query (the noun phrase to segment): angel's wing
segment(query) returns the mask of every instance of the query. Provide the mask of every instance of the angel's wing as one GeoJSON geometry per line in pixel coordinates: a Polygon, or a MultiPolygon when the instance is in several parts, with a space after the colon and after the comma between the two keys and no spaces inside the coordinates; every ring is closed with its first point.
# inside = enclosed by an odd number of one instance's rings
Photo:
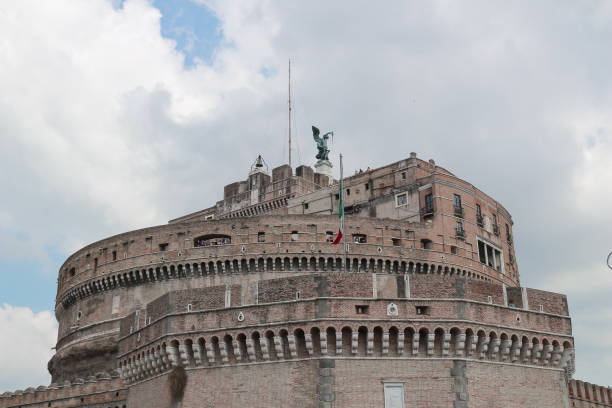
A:
{"type": "Polygon", "coordinates": [[[319,136],[320,132],[318,128],[314,126],[312,126],[313,137],[315,141],[319,142],[320,141],[320,137],[319,136]]]}

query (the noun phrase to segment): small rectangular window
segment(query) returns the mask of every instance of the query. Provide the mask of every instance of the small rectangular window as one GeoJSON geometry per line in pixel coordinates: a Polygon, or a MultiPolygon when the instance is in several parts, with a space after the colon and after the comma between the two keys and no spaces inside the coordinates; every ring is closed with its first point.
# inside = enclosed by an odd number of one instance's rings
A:
{"type": "Polygon", "coordinates": [[[367,238],[365,234],[353,234],[353,242],[358,243],[365,243],[367,242],[367,238]]]}
{"type": "Polygon", "coordinates": [[[170,244],[166,243],[162,243],[160,244],[159,245],[159,251],[162,252],[166,251],[168,249],[168,245],[170,244]]]}
{"type": "Polygon", "coordinates": [[[369,314],[369,306],[367,305],[357,305],[355,306],[356,312],[356,314],[369,314]]]}
{"type": "Polygon", "coordinates": [[[368,191],[369,189],[369,183],[366,183],[365,186],[365,190],[368,191]]]}
{"type": "Polygon", "coordinates": [[[403,383],[387,382],[384,385],[384,393],[385,403],[384,408],[404,408],[404,387],[403,383]]]}
{"type": "Polygon", "coordinates": [[[398,238],[392,238],[392,245],[395,246],[400,246],[401,244],[401,240],[398,238]]]}
{"type": "Polygon", "coordinates": [[[265,242],[265,232],[258,232],[258,242],[265,242]]]}
{"type": "Polygon", "coordinates": [[[398,206],[402,206],[407,204],[407,195],[408,194],[404,193],[396,196],[396,205],[398,206]]]}
{"type": "Polygon", "coordinates": [[[492,296],[488,295],[490,296],[487,296],[487,300],[489,304],[492,304],[493,303],[493,299],[492,296]]]}
{"type": "Polygon", "coordinates": [[[340,195],[339,194],[335,194],[335,200],[339,200],[340,199],[340,195]]]}
{"type": "Polygon", "coordinates": [[[476,204],[476,213],[479,217],[481,214],[481,206],[478,204],[476,204]]]}
{"type": "Polygon", "coordinates": [[[429,212],[433,211],[433,206],[434,208],[433,201],[433,195],[431,194],[427,194],[425,198],[426,204],[426,210],[429,212]]]}
{"type": "Polygon", "coordinates": [[[304,203],[304,209],[308,209],[309,207],[309,203],[304,203]]]}
{"type": "Polygon", "coordinates": [[[544,311],[544,309],[543,305],[539,305],[539,311],[542,312],[544,311]]]}
{"type": "Polygon", "coordinates": [[[96,258],[98,257],[94,258],[94,271],[96,271],[98,266],[98,258],[96,258]]]}
{"type": "Polygon", "coordinates": [[[450,249],[451,253],[453,254],[457,254],[457,246],[451,246],[450,249]]]}
{"type": "Polygon", "coordinates": [[[406,172],[402,172],[402,180],[406,180],[406,172]]]}
{"type": "Polygon", "coordinates": [[[454,206],[456,209],[460,209],[462,207],[461,202],[461,196],[456,194],[454,194],[454,206]]]}
{"type": "Polygon", "coordinates": [[[187,307],[187,311],[190,312],[192,311],[192,304],[188,304],[187,307]]]}
{"type": "Polygon", "coordinates": [[[291,241],[298,241],[299,238],[298,231],[292,231],[291,236],[291,241]]]}
{"type": "Polygon", "coordinates": [[[300,291],[296,291],[296,300],[299,300],[301,296],[301,292],[300,291]]]}
{"type": "Polygon", "coordinates": [[[327,231],[326,234],[326,242],[333,242],[334,240],[333,235],[335,234],[331,231],[327,231]]]}
{"type": "Polygon", "coordinates": [[[117,260],[117,251],[115,250],[113,251],[112,252],[112,260],[115,261],[117,260]]]}
{"type": "Polygon", "coordinates": [[[416,306],[416,314],[419,315],[428,315],[430,314],[430,310],[429,306],[416,306]]]}
{"type": "Polygon", "coordinates": [[[350,194],[350,189],[346,189],[346,196],[349,196],[350,194]]]}

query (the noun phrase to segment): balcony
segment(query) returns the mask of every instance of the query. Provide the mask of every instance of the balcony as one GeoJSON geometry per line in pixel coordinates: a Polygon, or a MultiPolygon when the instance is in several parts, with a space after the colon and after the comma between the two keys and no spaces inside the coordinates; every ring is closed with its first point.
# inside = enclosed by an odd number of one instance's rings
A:
{"type": "Polygon", "coordinates": [[[476,217],[477,221],[477,225],[482,228],[484,226],[483,217],[481,214],[477,214],[476,217]]]}
{"type": "Polygon", "coordinates": [[[499,236],[500,235],[499,230],[499,226],[495,224],[493,226],[493,231],[496,236],[499,236]]]}
{"type": "Polygon", "coordinates": [[[464,217],[463,207],[454,207],[454,212],[455,216],[462,218],[464,217]]]}
{"type": "Polygon", "coordinates": [[[421,217],[426,218],[432,217],[434,214],[434,207],[432,206],[427,206],[420,209],[420,211],[421,217]]]}
{"type": "Polygon", "coordinates": [[[465,231],[466,230],[457,228],[456,231],[456,237],[461,239],[465,239],[465,231]]]}

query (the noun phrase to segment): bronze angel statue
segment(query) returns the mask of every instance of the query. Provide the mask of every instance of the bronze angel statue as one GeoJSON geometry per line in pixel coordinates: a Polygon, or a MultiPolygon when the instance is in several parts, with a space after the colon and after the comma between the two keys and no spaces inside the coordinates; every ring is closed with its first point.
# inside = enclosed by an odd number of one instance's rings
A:
{"type": "Polygon", "coordinates": [[[317,144],[318,154],[317,152],[316,158],[320,160],[329,160],[328,155],[330,151],[327,145],[327,141],[331,135],[333,139],[333,132],[329,132],[325,134],[321,137],[319,136],[320,132],[318,128],[314,126],[312,126],[313,137],[317,144]]]}

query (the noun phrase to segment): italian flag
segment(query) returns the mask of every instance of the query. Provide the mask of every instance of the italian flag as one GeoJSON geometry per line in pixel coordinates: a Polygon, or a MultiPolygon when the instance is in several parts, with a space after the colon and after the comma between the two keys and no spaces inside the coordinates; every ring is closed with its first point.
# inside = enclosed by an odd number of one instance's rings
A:
{"type": "Polygon", "coordinates": [[[341,178],[339,188],[339,205],[338,214],[339,212],[340,225],[336,239],[331,244],[336,245],[340,243],[342,239],[343,235],[343,230],[342,232],[343,226],[343,187],[342,176],[341,178]]]}

